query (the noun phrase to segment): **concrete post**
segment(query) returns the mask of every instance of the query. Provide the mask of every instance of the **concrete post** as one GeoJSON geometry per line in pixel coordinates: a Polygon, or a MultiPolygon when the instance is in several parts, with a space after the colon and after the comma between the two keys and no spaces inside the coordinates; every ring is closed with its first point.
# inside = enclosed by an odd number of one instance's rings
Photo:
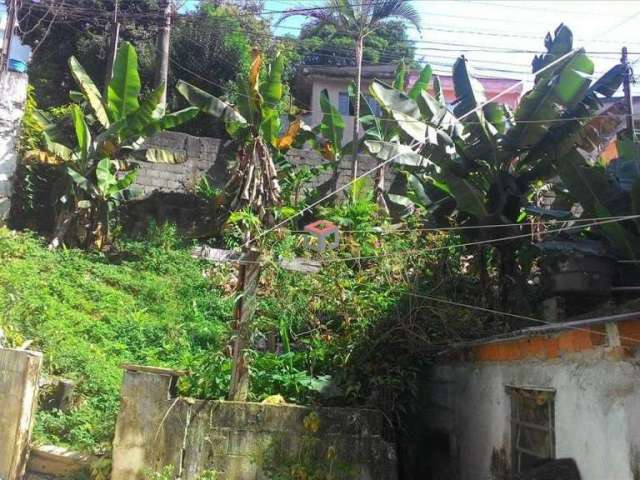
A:
{"type": "Polygon", "coordinates": [[[31,433],[34,415],[37,404],[38,380],[42,363],[42,353],[23,350],[0,349],[0,479],[5,480],[17,480],[22,478],[28,457],[31,433]]]}
{"type": "Polygon", "coordinates": [[[11,181],[17,165],[18,154],[16,149],[20,131],[20,125],[24,111],[24,106],[26,101],[28,78],[26,74],[6,71],[0,73],[0,223],[6,219],[10,209],[10,200],[12,192],[11,181]]]}

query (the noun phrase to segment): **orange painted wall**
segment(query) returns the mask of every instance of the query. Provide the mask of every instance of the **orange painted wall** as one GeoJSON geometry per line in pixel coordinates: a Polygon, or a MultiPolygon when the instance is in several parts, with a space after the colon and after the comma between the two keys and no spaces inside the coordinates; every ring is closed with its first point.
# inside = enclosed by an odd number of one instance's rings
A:
{"type": "MultiPolygon", "coordinates": [[[[470,354],[471,359],[478,362],[501,362],[531,359],[556,359],[568,354],[590,351],[608,345],[606,330],[604,324],[580,329],[574,329],[548,335],[540,335],[524,339],[508,340],[472,347],[470,354]]],[[[640,319],[621,322],[617,322],[622,347],[628,351],[640,347],[640,319]]]]}

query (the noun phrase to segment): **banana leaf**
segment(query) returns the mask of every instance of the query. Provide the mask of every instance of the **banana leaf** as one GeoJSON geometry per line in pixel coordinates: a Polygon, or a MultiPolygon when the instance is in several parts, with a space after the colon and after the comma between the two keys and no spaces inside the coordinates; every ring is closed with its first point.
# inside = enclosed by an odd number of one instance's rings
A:
{"type": "MultiPolygon", "coordinates": [[[[585,157],[579,151],[574,150],[556,162],[555,168],[563,183],[570,193],[584,208],[587,216],[596,217],[609,217],[629,213],[612,210],[611,205],[616,204],[616,200],[621,194],[602,169],[593,167],[587,164],[585,157]]],[[[599,226],[614,246],[627,258],[637,258],[640,253],[640,241],[618,222],[612,222],[599,226]]]]}
{"type": "Polygon", "coordinates": [[[320,95],[320,106],[324,115],[321,123],[318,128],[319,133],[331,144],[334,151],[334,158],[339,158],[342,150],[342,146],[345,123],[341,114],[330,102],[327,90],[323,90],[320,95]]]}
{"type": "Polygon", "coordinates": [[[462,178],[445,170],[442,173],[443,182],[456,202],[458,210],[462,211],[479,219],[486,217],[490,214],[484,205],[486,194],[468,179],[462,178]]]}
{"type": "Polygon", "coordinates": [[[370,153],[382,161],[391,161],[396,164],[414,167],[425,167],[434,165],[429,159],[415,152],[407,145],[368,140],[364,143],[370,153]]]}
{"type": "Polygon", "coordinates": [[[554,125],[554,121],[563,117],[565,113],[572,110],[583,100],[591,82],[594,67],[592,62],[581,49],[573,53],[564,65],[556,71],[548,82],[538,82],[522,99],[518,108],[515,113],[515,126],[507,132],[507,138],[509,145],[516,150],[532,148],[540,142],[554,125]]]}
{"type": "Polygon", "coordinates": [[[92,108],[95,114],[97,119],[104,128],[108,127],[110,123],[108,115],[104,105],[102,95],[90,77],[82,66],[74,56],[69,58],[69,67],[72,75],[76,83],[87,101],[92,108]]]}
{"type": "MultiPolygon", "coordinates": [[[[548,50],[546,54],[534,57],[532,64],[533,74],[572,51],[573,45],[573,35],[571,31],[568,27],[561,23],[556,29],[553,36],[548,32],[545,38],[545,48],[548,50]]],[[[555,69],[551,67],[540,74],[536,76],[535,82],[543,81],[551,77],[555,69]]],[[[558,62],[558,68],[561,68],[563,62],[558,62]]]]}
{"type": "Polygon", "coordinates": [[[420,121],[421,115],[420,109],[416,101],[412,99],[405,93],[387,86],[378,81],[374,81],[369,88],[369,92],[385,111],[392,112],[399,112],[420,121]]]}
{"type": "Polygon", "coordinates": [[[71,114],[80,158],[85,164],[88,159],[90,154],[92,140],[91,135],[83,113],[81,109],[78,105],[73,105],[71,109],[71,114]]]}
{"type": "Polygon", "coordinates": [[[113,77],[108,86],[107,93],[107,107],[112,121],[123,119],[129,114],[135,111],[139,108],[138,96],[140,95],[141,87],[141,83],[138,68],[137,55],[133,46],[129,42],[124,42],[119,49],[115,60],[113,77]]]}
{"type": "Polygon", "coordinates": [[[406,76],[407,66],[403,58],[398,64],[395,72],[395,76],[394,80],[393,87],[398,90],[403,91],[405,90],[406,80],[406,76]]]}
{"type": "Polygon", "coordinates": [[[495,150],[495,138],[497,131],[493,125],[486,121],[483,110],[477,108],[486,102],[486,96],[482,85],[475,77],[466,57],[462,56],[456,60],[453,69],[453,82],[457,99],[453,112],[457,118],[462,118],[462,122],[465,126],[469,136],[464,149],[466,155],[477,157],[492,157],[495,150]]]}
{"type": "Polygon", "coordinates": [[[428,63],[421,71],[419,77],[411,88],[408,93],[410,99],[417,100],[420,95],[428,90],[431,81],[432,75],[432,68],[428,63]]]}
{"type": "Polygon", "coordinates": [[[241,128],[247,125],[247,120],[230,104],[182,80],[177,83],[176,90],[192,105],[198,108],[203,112],[223,120],[227,130],[232,136],[241,128]]]}

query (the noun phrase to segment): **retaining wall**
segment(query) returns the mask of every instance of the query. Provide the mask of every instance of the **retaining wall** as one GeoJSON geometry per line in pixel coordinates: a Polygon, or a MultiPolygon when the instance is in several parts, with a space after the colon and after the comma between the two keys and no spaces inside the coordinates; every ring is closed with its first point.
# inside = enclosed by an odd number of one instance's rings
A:
{"type": "MultiPolygon", "coordinates": [[[[211,184],[219,188],[223,187],[228,177],[227,172],[228,166],[222,153],[223,141],[217,138],[197,137],[177,132],[164,132],[149,140],[148,146],[170,150],[187,159],[184,163],[174,165],[141,163],[137,180],[132,188],[136,194],[145,196],[156,190],[167,192],[186,192],[193,191],[204,175],[207,174],[211,184]]],[[[316,151],[308,149],[291,149],[286,156],[292,164],[301,167],[317,167],[327,163],[316,151]]],[[[350,156],[344,159],[340,168],[339,187],[347,184],[351,179],[350,156]]],[[[359,158],[359,170],[360,174],[370,170],[376,165],[376,159],[362,154],[359,158]]],[[[330,179],[332,174],[330,170],[319,175],[307,185],[314,188],[330,179]]],[[[393,173],[387,177],[387,185],[393,177],[393,173]]]]}
{"type": "Polygon", "coordinates": [[[146,471],[159,471],[166,465],[173,466],[173,476],[185,480],[195,480],[204,472],[213,471],[226,480],[264,480],[276,477],[278,468],[317,474],[324,471],[342,480],[397,480],[395,450],[381,438],[382,418],[380,413],[368,410],[325,408],[314,409],[301,406],[195,400],[173,396],[178,376],[169,370],[128,367],[123,381],[121,406],[114,439],[112,480],[143,479],[146,471]]]}
{"type": "Polygon", "coordinates": [[[38,382],[42,361],[42,355],[37,352],[0,348],[0,480],[17,480],[22,478],[27,462],[33,419],[37,402],[38,382]]]}
{"type": "Polygon", "coordinates": [[[17,165],[18,155],[16,150],[27,92],[28,78],[26,74],[13,72],[0,72],[0,222],[5,220],[10,209],[10,199],[12,192],[11,181],[17,165]]]}

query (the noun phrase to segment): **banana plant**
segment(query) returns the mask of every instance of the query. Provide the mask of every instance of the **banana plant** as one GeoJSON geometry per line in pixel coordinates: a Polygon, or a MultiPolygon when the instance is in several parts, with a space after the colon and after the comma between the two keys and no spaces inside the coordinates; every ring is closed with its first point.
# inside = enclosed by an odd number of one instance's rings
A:
{"type": "MultiPolygon", "coordinates": [[[[595,148],[608,139],[600,137],[594,127],[594,118],[602,107],[601,96],[610,97],[621,85],[623,73],[617,65],[597,81],[593,81],[594,66],[583,49],[573,49],[573,37],[569,28],[561,24],[545,41],[546,53],[534,59],[533,66],[534,73],[538,72],[532,89],[524,95],[514,112],[496,101],[490,103],[467,58],[461,56],[454,64],[452,77],[457,98],[450,109],[436,86],[433,93],[423,90],[413,98],[398,88],[378,82],[371,84],[370,92],[390,116],[401,133],[401,142],[396,146],[373,140],[367,142],[368,150],[384,161],[392,159],[408,172],[404,201],[416,203],[426,208],[437,223],[478,226],[504,224],[505,228],[478,229],[466,233],[475,240],[493,239],[519,233],[513,225],[524,220],[523,208],[527,205],[532,186],[560,174],[564,181],[575,169],[580,148],[595,148]],[[417,144],[421,146],[419,150],[410,146],[417,144]]],[[[501,262],[502,279],[516,276],[515,252],[519,247],[518,242],[501,242],[496,244],[501,262]]],[[[585,185],[586,177],[576,174],[570,190],[577,191],[577,184],[585,185]]],[[[507,285],[503,282],[501,298],[506,298],[507,285]]]]}
{"type": "Polygon", "coordinates": [[[104,97],[79,62],[72,56],[69,61],[70,71],[91,114],[76,104],[70,108],[75,144],[66,146],[57,134],[55,126],[47,125],[46,116],[42,116],[44,144],[43,149],[63,162],[70,182],[67,192],[61,199],[63,205],[50,246],[54,248],[64,242],[74,223],[83,225],[78,231],[86,248],[102,248],[109,240],[109,212],[125,190],[135,181],[136,170],[121,171],[128,160],[174,163],[183,160],[170,152],[143,146],[145,139],[164,130],[173,128],[195,117],[199,109],[192,107],[166,115],[161,100],[166,86],[160,86],[147,96],[141,99],[141,86],[136,53],[132,45],[125,42],[119,48],[114,67],[114,72],[104,97]]]}
{"type": "Polygon", "coordinates": [[[284,161],[284,153],[295,144],[297,138],[306,128],[300,119],[294,119],[285,132],[281,134],[281,101],[283,94],[282,72],[284,67],[284,57],[278,53],[272,63],[265,68],[263,56],[258,50],[254,50],[252,63],[248,75],[237,82],[240,90],[235,105],[214,96],[184,81],[180,81],[177,86],[178,91],[193,105],[202,111],[222,121],[229,136],[237,142],[236,163],[233,173],[225,188],[230,212],[248,207],[266,225],[273,223],[274,217],[274,208],[281,203],[281,190],[277,165],[284,161]]]}
{"type": "Polygon", "coordinates": [[[419,183],[426,194],[441,200],[446,198],[447,214],[457,213],[460,222],[477,224],[516,223],[532,183],[554,176],[566,155],[573,155],[578,147],[599,142],[591,123],[601,104],[598,95],[611,96],[622,82],[622,73],[616,65],[600,80],[592,82],[593,64],[582,48],[573,50],[571,30],[560,24],[554,36],[548,35],[546,42],[547,53],[534,60],[536,70],[548,66],[554,59],[565,58],[538,74],[532,90],[525,94],[515,112],[498,103],[486,103],[486,95],[467,59],[462,55],[453,66],[453,81],[457,98],[451,110],[442,99],[423,90],[415,99],[395,88],[378,82],[372,84],[370,92],[395,121],[395,125],[402,131],[404,146],[384,148],[379,142],[368,141],[370,151],[387,159],[404,151],[397,162],[412,170],[414,183],[419,183]],[[419,153],[406,152],[406,144],[411,141],[424,145],[419,153]]]}

